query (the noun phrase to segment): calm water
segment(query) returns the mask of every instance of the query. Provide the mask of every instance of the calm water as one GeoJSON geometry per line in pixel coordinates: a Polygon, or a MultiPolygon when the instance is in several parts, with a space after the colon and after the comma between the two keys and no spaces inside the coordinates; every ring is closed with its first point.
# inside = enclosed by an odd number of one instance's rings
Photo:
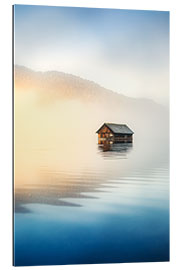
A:
{"type": "Polygon", "coordinates": [[[157,139],[144,139],[135,137],[133,145],[121,144],[114,145],[110,148],[97,146],[97,137],[93,136],[92,140],[70,145],[66,143],[39,148],[35,145],[24,150],[24,164],[21,159],[19,163],[23,166],[18,167],[18,157],[15,166],[16,173],[15,192],[14,257],[16,266],[37,265],[111,263],[134,262],[169,261],[169,172],[168,147],[165,142],[157,139]]]}

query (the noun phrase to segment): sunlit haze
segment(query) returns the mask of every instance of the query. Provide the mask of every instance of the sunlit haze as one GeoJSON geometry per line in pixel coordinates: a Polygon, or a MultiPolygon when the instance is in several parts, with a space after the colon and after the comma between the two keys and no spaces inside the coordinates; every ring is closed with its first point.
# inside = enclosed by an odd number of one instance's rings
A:
{"type": "Polygon", "coordinates": [[[14,176],[13,265],[18,266],[85,264],[148,262],[162,262],[169,261],[169,108],[168,103],[169,81],[169,12],[146,11],[34,6],[14,5],[14,56],[14,118],[14,176]]]}
{"type": "Polygon", "coordinates": [[[159,11],[146,11],[80,8],[15,5],[15,64],[26,66],[36,71],[42,71],[55,70],[79,76],[85,79],[91,80],[106,88],[131,97],[138,97],[149,98],[161,104],[168,105],[169,77],[169,12],[159,11]]]}

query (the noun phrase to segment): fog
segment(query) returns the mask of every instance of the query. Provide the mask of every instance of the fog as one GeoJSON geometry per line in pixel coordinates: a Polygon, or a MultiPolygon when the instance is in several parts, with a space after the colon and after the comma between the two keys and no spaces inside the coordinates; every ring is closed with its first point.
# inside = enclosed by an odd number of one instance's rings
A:
{"type": "Polygon", "coordinates": [[[44,202],[50,199],[51,203],[57,204],[56,197],[70,197],[77,196],[82,196],[81,192],[95,189],[109,180],[109,175],[113,173],[114,177],[125,175],[132,169],[149,168],[163,156],[168,159],[168,110],[150,100],[136,99],[119,95],[87,81],[82,84],[80,77],[76,82],[73,89],[73,81],[70,75],[71,82],[69,86],[69,90],[67,96],[66,95],[68,76],[61,85],[58,80],[50,89],[50,83],[46,80],[46,84],[42,79],[42,74],[37,74],[36,81],[29,77],[29,85],[26,77],[22,76],[20,81],[15,75],[15,112],[14,116],[15,126],[15,183],[16,201],[27,202],[44,202]],[[123,149],[120,154],[115,152],[110,155],[98,149],[96,132],[104,122],[125,123],[134,131],[134,141],[131,149],[127,150],[123,149]],[[118,160],[112,163],[106,163],[106,159],[120,158],[123,154],[123,159],[120,164],[118,160]],[[128,151],[132,152],[132,163],[124,162],[128,151]],[[52,192],[52,186],[57,188],[53,188],[52,196],[48,195],[52,192]],[[41,84],[37,78],[41,76],[41,84]],[[42,190],[47,193],[42,195],[42,190]]]}

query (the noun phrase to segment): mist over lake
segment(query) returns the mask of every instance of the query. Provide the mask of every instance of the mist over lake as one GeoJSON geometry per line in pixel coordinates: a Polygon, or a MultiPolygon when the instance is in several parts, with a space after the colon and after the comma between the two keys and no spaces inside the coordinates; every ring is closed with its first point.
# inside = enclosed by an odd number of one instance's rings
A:
{"type": "Polygon", "coordinates": [[[168,108],[148,99],[132,98],[114,92],[95,83],[73,75],[57,71],[37,72],[22,66],[15,66],[15,112],[14,116],[15,128],[14,138],[15,142],[15,170],[14,193],[15,218],[14,229],[14,254],[16,266],[35,265],[76,264],[99,263],[169,261],[169,115],[168,108]],[[134,132],[133,144],[114,144],[106,150],[102,145],[98,145],[97,130],[104,122],[110,122],[127,124],[134,132]]]}

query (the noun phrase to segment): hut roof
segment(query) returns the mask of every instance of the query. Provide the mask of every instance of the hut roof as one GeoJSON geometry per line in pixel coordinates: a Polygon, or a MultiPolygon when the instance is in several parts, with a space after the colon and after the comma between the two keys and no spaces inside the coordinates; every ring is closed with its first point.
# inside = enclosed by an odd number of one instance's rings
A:
{"type": "Polygon", "coordinates": [[[109,123],[104,123],[97,131],[96,133],[98,133],[104,125],[108,127],[111,131],[112,132],[115,134],[126,134],[131,135],[135,133],[125,124],[121,124],[109,123]]]}

